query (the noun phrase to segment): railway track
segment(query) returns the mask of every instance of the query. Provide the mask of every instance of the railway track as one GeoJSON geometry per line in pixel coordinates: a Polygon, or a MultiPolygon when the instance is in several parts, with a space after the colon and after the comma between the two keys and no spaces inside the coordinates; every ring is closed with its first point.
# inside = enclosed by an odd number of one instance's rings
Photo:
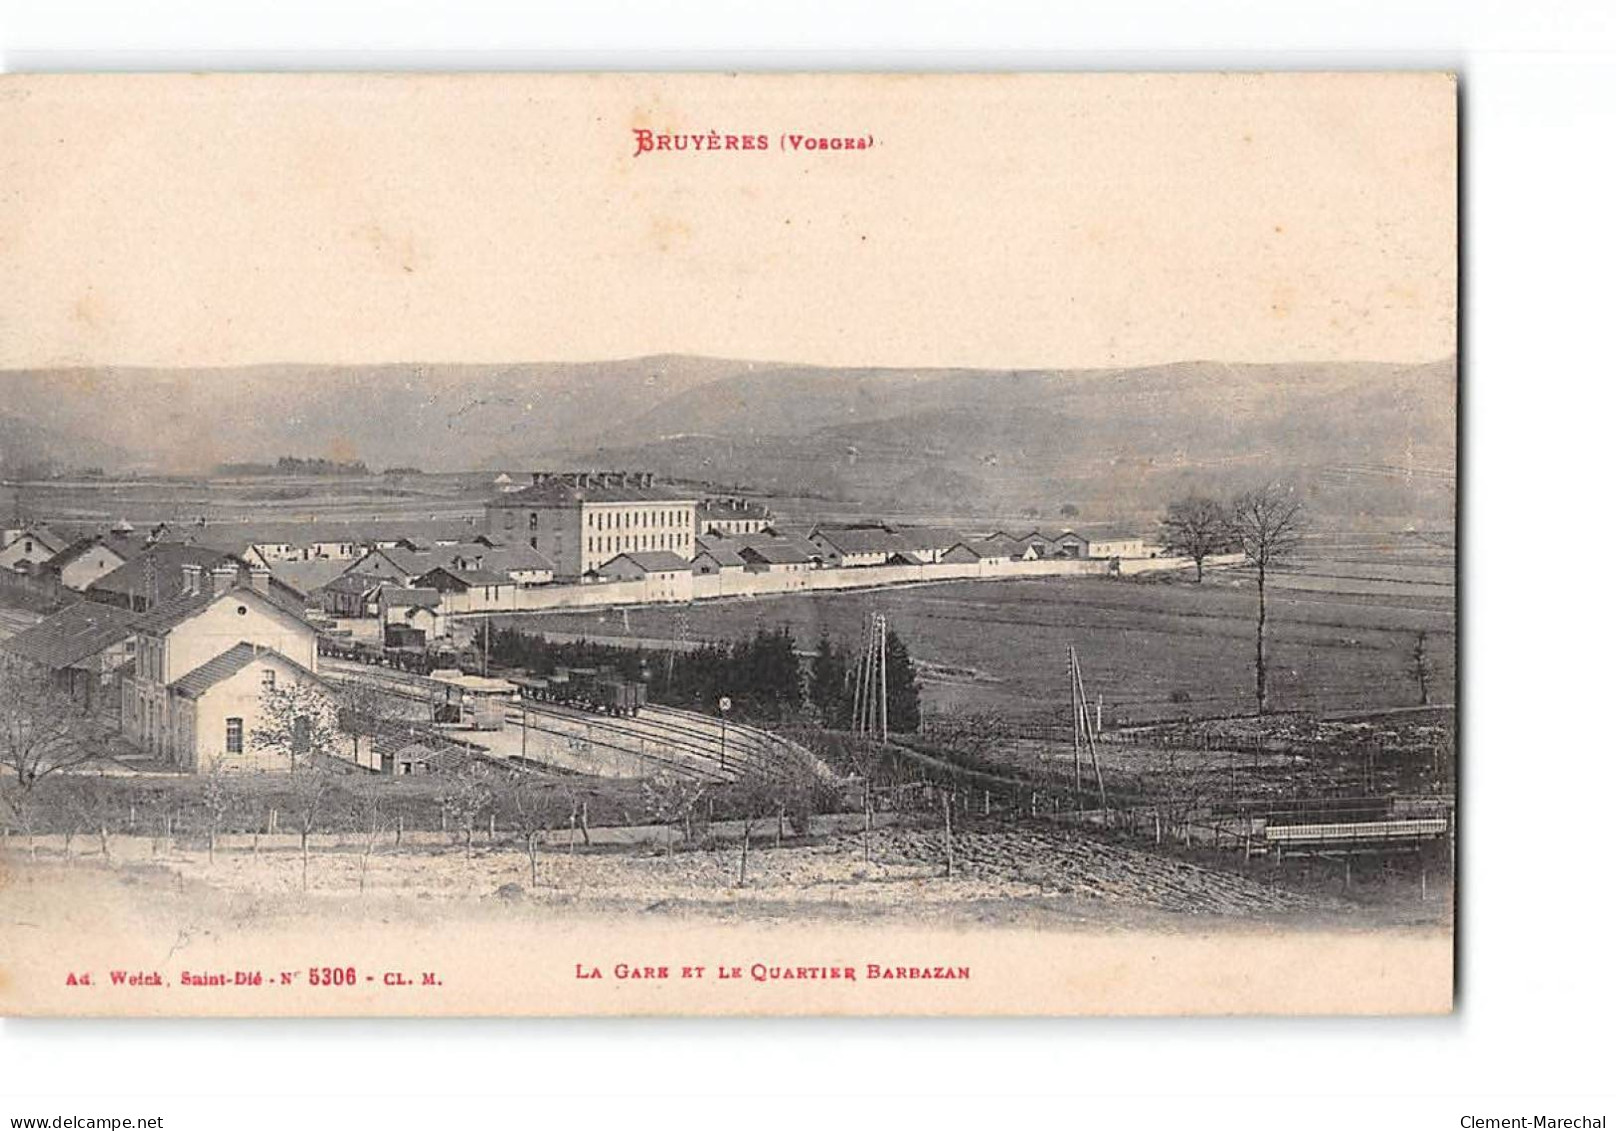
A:
{"type": "MultiPolygon", "coordinates": [[[[722,725],[704,715],[651,705],[632,718],[599,714],[554,704],[522,700],[505,707],[506,721],[565,744],[578,762],[593,760],[604,770],[617,770],[613,776],[643,776],[629,769],[673,773],[718,782],[733,781],[747,769],[760,768],[765,772],[790,760],[797,754],[787,742],[742,725],[722,725]]],[[[429,707],[442,700],[440,691],[428,678],[386,667],[328,659],[328,671],[340,680],[379,687],[391,695],[429,707]]],[[[561,767],[578,773],[578,767],[568,764],[561,767]]]]}

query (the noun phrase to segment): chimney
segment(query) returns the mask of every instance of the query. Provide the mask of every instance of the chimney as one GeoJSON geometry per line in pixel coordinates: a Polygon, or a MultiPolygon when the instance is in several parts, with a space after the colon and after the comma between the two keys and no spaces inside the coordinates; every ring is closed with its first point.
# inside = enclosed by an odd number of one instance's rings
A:
{"type": "Polygon", "coordinates": [[[181,564],[182,585],[181,586],[180,595],[189,595],[199,593],[200,587],[201,564],[197,563],[187,562],[181,564]]]}
{"type": "Polygon", "coordinates": [[[251,588],[258,593],[267,596],[270,590],[270,570],[266,566],[259,564],[253,564],[250,569],[251,588]]]}
{"type": "Polygon", "coordinates": [[[234,584],[237,578],[237,570],[235,566],[225,562],[221,562],[213,567],[211,571],[211,593],[216,594],[228,591],[234,584]]]}

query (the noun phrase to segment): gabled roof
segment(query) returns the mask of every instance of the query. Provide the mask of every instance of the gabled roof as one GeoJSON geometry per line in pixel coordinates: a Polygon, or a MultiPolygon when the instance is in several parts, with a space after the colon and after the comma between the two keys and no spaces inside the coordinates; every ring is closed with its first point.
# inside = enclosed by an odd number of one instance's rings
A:
{"type": "Polygon", "coordinates": [[[1088,542],[1101,541],[1138,541],[1143,539],[1140,534],[1113,527],[1094,527],[1075,532],[1075,536],[1083,539],[1088,542]]]}
{"type": "Polygon", "coordinates": [[[918,526],[904,526],[892,530],[893,535],[902,542],[907,549],[946,550],[959,543],[964,539],[964,535],[956,529],[940,527],[918,526]]]}
{"type": "Polygon", "coordinates": [[[257,659],[269,660],[289,667],[302,675],[323,683],[315,673],[274,649],[256,645],[243,641],[189,672],[170,685],[175,693],[193,699],[199,698],[213,687],[243,670],[257,659]]]}
{"type": "Polygon", "coordinates": [[[805,564],[811,561],[811,557],[787,540],[780,540],[751,542],[741,548],[740,554],[747,562],[757,564],[805,564]]]}
{"type": "MultiPolygon", "coordinates": [[[[228,589],[179,595],[138,616],[132,625],[132,630],[139,633],[163,635],[206,610],[217,600],[228,597],[238,600],[255,600],[306,627],[313,628],[304,616],[302,608],[293,604],[289,599],[272,592],[267,595],[239,582],[228,589]]],[[[209,585],[209,578],[203,577],[203,586],[209,585]]]]}
{"type": "Polygon", "coordinates": [[[4,544],[8,546],[25,537],[29,537],[54,555],[71,544],[72,538],[45,525],[31,525],[23,528],[14,539],[4,544]]]}
{"type": "Polygon", "coordinates": [[[697,558],[704,556],[712,558],[721,567],[738,567],[746,565],[745,560],[737,550],[731,546],[721,543],[709,543],[697,538],[697,558]]]}
{"type": "Polygon", "coordinates": [[[321,587],[324,591],[360,594],[368,594],[388,584],[390,579],[378,575],[350,573],[339,575],[321,587]]]}
{"type": "Polygon", "coordinates": [[[689,561],[670,551],[637,551],[620,553],[598,568],[603,570],[615,562],[622,561],[630,562],[645,572],[650,573],[690,571],[692,566],[689,561]]]}
{"type": "Polygon", "coordinates": [[[133,635],[132,625],[138,615],[122,608],[86,600],[54,614],[1,642],[0,649],[20,658],[55,670],[69,667],[101,652],[133,635]]]}
{"type": "Polygon", "coordinates": [[[272,578],[305,596],[323,587],[341,575],[351,563],[340,559],[314,559],[306,561],[273,562],[269,563],[272,578]]]}
{"type": "Polygon", "coordinates": [[[46,571],[59,572],[68,565],[94,548],[103,547],[117,556],[121,563],[138,552],[136,548],[126,545],[120,546],[111,540],[100,536],[79,537],[42,564],[46,571]]]}
{"type": "Polygon", "coordinates": [[[979,559],[990,558],[1007,557],[1009,552],[1004,545],[988,541],[961,542],[947,551],[950,555],[957,550],[963,550],[979,559]]]}
{"type": "Polygon", "coordinates": [[[469,544],[441,548],[449,552],[449,564],[467,568],[479,568],[499,573],[541,571],[553,572],[554,566],[550,559],[537,550],[524,544],[502,545],[469,544]]]}
{"type": "MultiPolygon", "coordinates": [[[[85,591],[126,603],[130,598],[148,598],[148,572],[159,605],[178,596],[183,586],[183,565],[198,564],[206,576],[214,566],[227,562],[241,570],[251,568],[248,563],[237,555],[205,546],[178,542],[161,542],[145,548],[120,566],[94,581],[85,591]]],[[[272,574],[271,589],[285,598],[300,598],[285,582],[274,579],[272,574]]]]}
{"type": "Polygon", "coordinates": [[[860,528],[856,529],[823,529],[816,531],[813,537],[843,553],[896,553],[908,548],[903,540],[883,528],[860,528]]]}
{"type": "MultiPolygon", "coordinates": [[[[434,577],[452,581],[466,588],[477,586],[512,585],[512,580],[508,575],[487,570],[457,568],[452,566],[438,566],[428,572],[419,579],[423,582],[434,577]]],[[[434,588],[437,586],[424,586],[434,588]]]]}

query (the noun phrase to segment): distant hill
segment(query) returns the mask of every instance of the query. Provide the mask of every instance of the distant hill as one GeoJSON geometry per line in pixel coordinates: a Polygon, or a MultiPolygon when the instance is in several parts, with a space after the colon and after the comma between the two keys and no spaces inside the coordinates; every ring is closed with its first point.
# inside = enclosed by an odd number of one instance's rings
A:
{"type": "Polygon", "coordinates": [[[113,470],[123,467],[130,461],[129,453],[121,447],[57,430],[8,413],[0,413],[0,477],[23,477],[94,468],[113,470]]]}
{"type": "Polygon", "coordinates": [[[1354,363],[1265,365],[1192,362],[1128,369],[1006,371],[845,369],[670,356],[591,364],[327,366],[287,365],[228,370],[14,371],[0,375],[8,411],[64,442],[100,450],[123,449],[126,462],[167,470],[201,470],[222,462],[272,458],[280,452],[442,470],[582,465],[647,467],[664,475],[716,482],[779,495],[815,495],[861,505],[969,513],[1054,513],[1061,504],[1076,504],[1084,521],[1140,520],[1186,489],[1226,490],[1269,477],[1293,478],[1312,494],[1315,511],[1344,520],[1444,525],[1452,522],[1456,373],[1453,361],[1416,365],[1354,363]]]}

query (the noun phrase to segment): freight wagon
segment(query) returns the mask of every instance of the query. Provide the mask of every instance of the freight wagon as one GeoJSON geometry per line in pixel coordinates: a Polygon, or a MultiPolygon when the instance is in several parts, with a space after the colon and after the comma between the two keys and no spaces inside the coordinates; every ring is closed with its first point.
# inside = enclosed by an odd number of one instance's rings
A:
{"type": "Polygon", "coordinates": [[[646,704],[646,683],[623,679],[614,672],[591,668],[558,668],[549,678],[524,675],[509,677],[520,697],[530,701],[552,703],[589,711],[617,716],[635,716],[646,704]]]}

